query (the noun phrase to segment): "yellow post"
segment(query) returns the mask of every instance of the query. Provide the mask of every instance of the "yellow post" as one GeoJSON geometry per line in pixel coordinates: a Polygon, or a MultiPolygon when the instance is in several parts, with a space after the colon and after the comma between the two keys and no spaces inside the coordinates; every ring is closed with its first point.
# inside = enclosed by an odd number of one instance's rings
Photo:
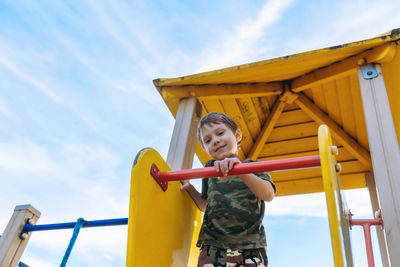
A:
{"type": "Polygon", "coordinates": [[[352,256],[350,242],[348,217],[347,208],[344,197],[341,191],[339,173],[341,168],[339,163],[336,162],[336,156],[338,153],[337,147],[333,146],[331,137],[327,125],[321,125],[318,130],[318,136],[320,157],[324,191],[325,191],[329,221],[331,238],[335,267],[353,266],[352,256]]]}

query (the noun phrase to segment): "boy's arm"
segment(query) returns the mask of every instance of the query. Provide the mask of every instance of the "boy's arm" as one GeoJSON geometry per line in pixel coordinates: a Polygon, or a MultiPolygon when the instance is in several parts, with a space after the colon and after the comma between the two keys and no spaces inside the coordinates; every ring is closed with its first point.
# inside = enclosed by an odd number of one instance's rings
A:
{"type": "Polygon", "coordinates": [[[207,204],[207,200],[201,197],[201,195],[192,184],[188,183],[184,183],[181,188],[181,190],[186,190],[195,203],[198,208],[203,212],[205,211],[207,204]]]}
{"type": "Polygon", "coordinates": [[[265,180],[262,179],[254,174],[245,174],[241,175],[237,176],[242,179],[242,180],[256,196],[267,202],[271,201],[274,197],[275,193],[274,189],[272,185],[269,181],[265,180]]]}

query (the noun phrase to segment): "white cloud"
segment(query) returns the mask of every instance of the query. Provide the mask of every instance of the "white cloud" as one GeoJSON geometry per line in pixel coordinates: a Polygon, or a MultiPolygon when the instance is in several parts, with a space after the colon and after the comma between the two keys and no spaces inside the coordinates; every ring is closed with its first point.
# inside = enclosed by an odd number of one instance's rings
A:
{"type": "Polygon", "coordinates": [[[213,69],[230,66],[234,64],[242,63],[246,60],[254,59],[263,52],[258,43],[266,34],[269,28],[282,17],[284,12],[290,5],[292,1],[290,0],[268,0],[263,6],[255,19],[249,19],[238,26],[234,32],[225,33],[224,40],[216,47],[212,46],[207,48],[203,53],[202,58],[204,58],[198,71],[206,71],[213,69]]]}
{"type": "Polygon", "coordinates": [[[30,140],[21,140],[18,144],[6,143],[0,143],[0,170],[9,173],[28,175],[33,174],[37,175],[42,174],[54,174],[57,169],[51,157],[45,148],[30,140]]]}

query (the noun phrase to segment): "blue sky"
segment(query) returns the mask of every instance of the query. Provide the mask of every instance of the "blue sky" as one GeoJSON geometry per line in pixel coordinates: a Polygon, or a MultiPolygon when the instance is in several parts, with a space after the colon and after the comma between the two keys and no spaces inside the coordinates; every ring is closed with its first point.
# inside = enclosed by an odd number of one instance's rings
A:
{"type": "MultiPolygon", "coordinates": [[[[396,0],[374,1],[321,1],[279,0],[260,1],[89,1],[0,1],[0,189],[0,232],[4,229],[16,205],[29,203],[42,212],[39,223],[68,222],[83,216],[86,220],[128,217],[128,208],[131,165],[137,152],[144,147],[153,147],[166,157],[174,120],[151,82],[154,78],[173,77],[312,50],[373,37],[400,26],[400,2],[396,0]]],[[[320,193],[295,197],[277,198],[267,206],[266,224],[269,247],[270,266],[333,266],[324,198],[320,193]]],[[[70,258],[70,266],[124,266],[125,258],[127,226],[82,230],[70,258]]],[[[30,266],[58,266],[70,239],[72,230],[34,233],[22,258],[30,266]]],[[[360,218],[372,218],[368,195],[365,190],[346,191],[349,208],[360,218]]],[[[361,229],[353,229],[353,251],[356,266],[367,266],[361,229]]],[[[375,250],[375,258],[379,259],[379,252],[375,250]]]]}

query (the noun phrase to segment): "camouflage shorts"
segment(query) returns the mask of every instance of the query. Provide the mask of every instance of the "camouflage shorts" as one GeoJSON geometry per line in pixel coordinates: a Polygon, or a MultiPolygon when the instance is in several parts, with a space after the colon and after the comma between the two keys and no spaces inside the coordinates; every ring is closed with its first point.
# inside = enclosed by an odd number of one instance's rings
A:
{"type": "Polygon", "coordinates": [[[210,246],[204,245],[200,248],[200,253],[197,267],[267,267],[268,263],[266,252],[266,248],[262,248],[245,250],[238,250],[222,249],[210,246]]]}

